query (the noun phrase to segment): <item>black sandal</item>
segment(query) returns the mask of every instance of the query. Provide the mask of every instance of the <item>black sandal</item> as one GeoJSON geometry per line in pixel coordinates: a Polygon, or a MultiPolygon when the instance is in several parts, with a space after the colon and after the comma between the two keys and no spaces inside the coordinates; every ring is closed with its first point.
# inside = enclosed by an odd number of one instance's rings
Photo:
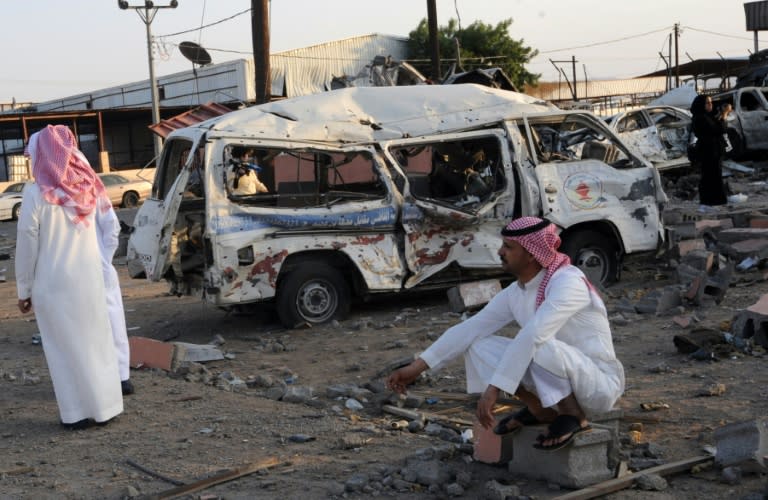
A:
{"type": "Polygon", "coordinates": [[[581,426],[580,419],[572,415],[558,415],[548,427],[548,431],[546,435],[539,435],[537,438],[537,443],[533,444],[533,448],[546,451],[553,451],[561,449],[571,443],[576,435],[583,432],[591,431],[591,426],[587,425],[583,427],[581,426]],[[544,441],[562,438],[562,437],[568,435],[567,439],[551,445],[542,445],[544,441]]]}
{"type": "Polygon", "coordinates": [[[536,425],[542,423],[530,411],[528,407],[524,407],[513,414],[507,416],[500,420],[494,428],[493,432],[498,435],[507,435],[516,433],[524,426],[536,425]],[[507,428],[510,421],[516,421],[521,424],[511,429],[507,428]]]}

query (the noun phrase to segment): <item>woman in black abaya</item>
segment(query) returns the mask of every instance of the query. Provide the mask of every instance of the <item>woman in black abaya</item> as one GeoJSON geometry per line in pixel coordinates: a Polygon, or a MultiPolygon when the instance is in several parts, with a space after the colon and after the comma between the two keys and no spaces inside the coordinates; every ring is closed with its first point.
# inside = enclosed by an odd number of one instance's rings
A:
{"type": "Polygon", "coordinates": [[[722,158],[725,153],[725,148],[726,118],[732,109],[730,104],[726,104],[721,113],[714,113],[711,97],[699,94],[694,100],[690,109],[692,113],[692,130],[697,139],[696,146],[696,160],[700,166],[699,199],[703,209],[718,205],[723,205],[727,203],[726,188],[722,178],[722,158]]]}

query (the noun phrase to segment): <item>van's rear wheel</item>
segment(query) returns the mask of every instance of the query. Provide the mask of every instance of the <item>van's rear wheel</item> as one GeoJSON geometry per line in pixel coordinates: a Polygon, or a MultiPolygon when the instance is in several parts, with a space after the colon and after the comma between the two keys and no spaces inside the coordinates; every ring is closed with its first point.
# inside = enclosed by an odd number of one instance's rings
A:
{"type": "Polygon", "coordinates": [[[321,324],[336,318],[343,318],[349,310],[350,302],[350,287],[338,269],[316,261],[305,263],[285,276],[280,283],[277,290],[276,303],[277,312],[282,324],[288,328],[294,328],[304,323],[315,324],[321,324]]]}
{"type": "Polygon", "coordinates": [[[129,191],[123,195],[122,204],[122,208],[135,208],[139,203],[140,199],[139,194],[133,191],[129,191]]]}
{"type": "Polygon", "coordinates": [[[572,263],[580,269],[592,283],[606,286],[617,281],[619,277],[619,253],[617,244],[614,239],[596,231],[579,231],[565,237],[560,250],[571,258],[572,263]]]}

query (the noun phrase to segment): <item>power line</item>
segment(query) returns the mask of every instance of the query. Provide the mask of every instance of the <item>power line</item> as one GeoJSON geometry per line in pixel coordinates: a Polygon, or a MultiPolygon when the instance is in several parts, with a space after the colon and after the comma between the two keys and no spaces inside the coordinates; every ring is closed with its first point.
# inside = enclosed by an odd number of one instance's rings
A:
{"type": "Polygon", "coordinates": [[[584,45],[565,48],[543,51],[539,52],[539,54],[545,54],[564,51],[568,51],[578,49],[587,48],[619,42],[641,37],[660,32],[669,30],[672,28],[667,27],[643,33],[606,41],[593,43],[584,45]]]}
{"type": "Polygon", "coordinates": [[[239,16],[251,11],[251,7],[227,18],[222,19],[218,21],[196,28],[186,30],[169,34],[159,36],[161,37],[170,37],[197,31],[214,26],[221,23],[231,20],[239,16]]]}
{"type": "Polygon", "coordinates": [[[707,30],[699,29],[688,26],[683,26],[683,28],[703,33],[724,37],[729,38],[744,40],[753,41],[753,39],[751,38],[739,36],[725,34],[711,31],[707,30]]]}

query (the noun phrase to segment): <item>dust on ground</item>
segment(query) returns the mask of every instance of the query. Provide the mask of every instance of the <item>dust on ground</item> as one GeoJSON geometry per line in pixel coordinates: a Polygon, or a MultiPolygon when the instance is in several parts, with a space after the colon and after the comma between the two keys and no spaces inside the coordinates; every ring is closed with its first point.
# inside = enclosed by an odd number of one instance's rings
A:
{"type": "MultiPolygon", "coordinates": [[[[305,330],[284,330],[268,308],[258,308],[248,314],[230,314],[195,299],[169,296],[165,284],[129,279],[124,266],[119,268],[130,335],[205,344],[221,336],[228,359],[205,364],[206,373],[181,375],[157,370],[131,370],[137,393],[125,398],[125,412],[107,426],[72,432],[62,428],[41,346],[30,342],[38,330],[32,316],[22,316],[17,310],[12,260],[0,260],[0,274],[8,278],[0,284],[0,498],[124,498],[156,494],[175,487],[171,480],[187,483],[274,458],[278,466],[199,491],[186,498],[368,498],[374,496],[405,498],[481,498],[488,480],[519,487],[519,495],[546,500],[568,492],[546,482],[510,476],[505,467],[472,462],[466,447],[436,435],[392,429],[393,416],[382,412],[381,378],[389,365],[427,347],[442,331],[462,318],[450,312],[444,293],[382,299],[355,308],[345,321],[305,330]],[[455,489],[404,481],[401,472],[409,458],[427,453],[438,455],[455,489]],[[348,409],[346,398],[327,389],[343,384],[359,388],[363,409],[348,409]],[[297,404],[273,399],[285,386],[305,390],[297,404]],[[136,465],[163,476],[159,478],[136,465]]],[[[768,291],[762,270],[735,274],[724,301],[676,311],[697,319],[687,331],[675,323],[672,316],[621,312],[619,304],[675,282],[675,272],[653,256],[625,262],[622,281],[604,291],[613,329],[616,350],[626,369],[627,389],[618,406],[626,413],[620,427],[623,459],[650,447],[659,462],[671,462],[704,454],[704,447],[714,445],[713,431],[725,424],[758,418],[768,414],[768,360],[760,348],[748,354],[735,350],[713,360],[699,361],[677,351],[672,337],[698,327],[727,331],[733,317],[768,291]],[[642,423],[641,446],[629,443],[629,424],[642,423]],[[662,410],[643,412],[643,403],[660,403],[662,410]]],[[[742,477],[726,483],[720,470],[713,468],[667,476],[668,486],[661,491],[624,490],[607,496],[612,499],[665,499],[740,498],[765,492],[765,476],[744,471],[742,477]]],[[[413,388],[427,400],[422,408],[471,421],[474,405],[463,394],[463,365],[457,361],[438,373],[422,380],[413,388]]],[[[767,207],[762,185],[753,175],[731,179],[732,190],[749,194],[749,203],[732,209],[749,210],[767,207]]],[[[0,223],[0,255],[13,253],[15,222],[0,223]]],[[[692,201],[673,199],[672,207],[696,208],[692,201]]]]}

